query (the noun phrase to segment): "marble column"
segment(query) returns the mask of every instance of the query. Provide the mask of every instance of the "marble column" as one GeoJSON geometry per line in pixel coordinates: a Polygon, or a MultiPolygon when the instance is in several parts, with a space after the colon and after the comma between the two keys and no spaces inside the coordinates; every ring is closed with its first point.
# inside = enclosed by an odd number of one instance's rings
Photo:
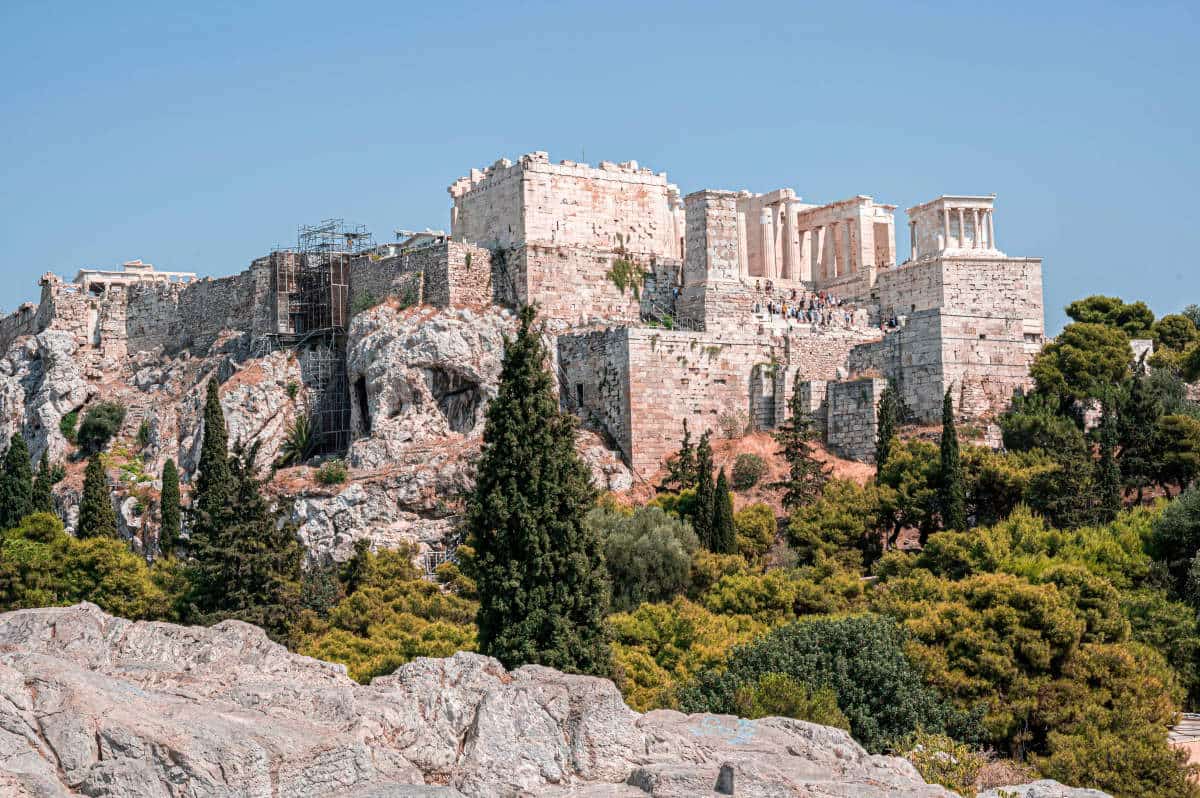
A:
{"type": "Polygon", "coordinates": [[[917,260],[918,256],[916,228],[916,221],[909,221],[910,235],[910,256],[909,260],[913,261],[917,260]]]}
{"type": "Polygon", "coordinates": [[[994,210],[990,208],[987,212],[988,232],[988,242],[989,248],[994,250],[997,249],[995,240],[994,223],[994,210]]]}
{"type": "Polygon", "coordinates": [[[795,212],[789,207],[789,203],[785,201],[780,205],[783,216],[782,228],[783,232],[783,274],[790,280],[799,279],[799,250],[797,238],[795,212]]]}
{"type": "Polygon", "coordinates": [[[739,274],[744,278],[751,278],[750,271],[748,253],[748,235],[746,219],[746,214],[744,210],[738,209],[737,215],[738,252],[739,274]]]}
{"type": "Polygon", "coordinates": [[[981,214],[980,209],[973,209],[972,213],[974,230],[973,235],[972,248],[977,249],[982,249],[981,214]]]}
{"type": "Polygon", "coordinates": [[[942,246],[943,250],[950,248],[950,209],[947,207],[943,207],[944,235],[942,246]]]}
{"type": "Polygon", "coordinates": [[[965,248],[965,232],[964,209],[961,207],[957,209],[958,225],[958,246],[960,249],[965,248]]]}
{"type": "Polygon", "coordinates": [[[773,221],[773,213],[770,208],[764,207],[760,214],[760,226],[761,256],[765,278],[774,280],[778,278],[775,250],[775,233],[773,221]]]}

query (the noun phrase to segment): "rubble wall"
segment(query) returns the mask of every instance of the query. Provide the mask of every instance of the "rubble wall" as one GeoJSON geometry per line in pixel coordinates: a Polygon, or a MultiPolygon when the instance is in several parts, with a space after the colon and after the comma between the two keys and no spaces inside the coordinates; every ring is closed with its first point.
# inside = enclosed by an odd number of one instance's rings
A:
{"type": "Polygon", "coordinates": [[[252,269],[233,276],[214,279],[208,278],[181,286],[138,285],[130,287],[126,325],[129,351],[153,351],[160,347],[169,352],[191,349],[199,353],[206,352],[223,331],[255,332],[255,319],[266,325],[264,309],[268,308],[270,288],[269,274],[266,269],[252,269]]]}
{"type": "Polygon", "coordinates": [[[0,320],[0,356],[7,352],[16,339],[22,336],[36,333],[37,311],[37,306],[31,303],[27,303],[19,307],[16,311],[0,320]]]}

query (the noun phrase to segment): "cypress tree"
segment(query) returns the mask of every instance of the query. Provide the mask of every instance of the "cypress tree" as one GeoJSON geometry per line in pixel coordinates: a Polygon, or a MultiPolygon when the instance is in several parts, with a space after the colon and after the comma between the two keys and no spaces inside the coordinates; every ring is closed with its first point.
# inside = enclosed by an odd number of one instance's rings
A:
{"type": "Polygon", "coordinates": [[[33,495],[33,477],[29,452],[23,435],[19,431],[13,435],[3,460],[3,472],[0,476],[0,530],[16,527],[22,519],[34,512],[33,495]]]}
{"type": "Polygon", "coordinates": [[[875,463],[878,470],[886,463],[890,453],[893,439],[896,434],[898,426],[906,414],[906,410],[903,400],[894,386],[893,382],[889,380],[880,396],[877,411],[877,437],[875,451],[875,463]]]}
{"type": "Polygon", "coordinates": [[[789,466],[789,477],[769,486],[784,489],[783,506],[790,509],[810,504],[819,498],[829,478],[829,468],[815,457],[812,446],[818,437],[815,421],[802,405],[799,382],[796,384],[789,405],[791,414],[788,420],[781,424],[773,436],[781,448],[779,452],[789,466]]]}
{"type": "Polygon", "coordinates": [[[965,503],[965,479],[962,467],[950,389],[944,395],[941,445],[940,443],[941,466],[939,501],[944,529],[965,530],[967,526],[965,503]]]}
{"type": "Polygon", "coordinates": [[[1127,398],[1119,417],[1120,468],[1124,485],[1137,489],[1137,502],[1141,504],[1144,489],[1153,482],[1157,474],[1160,453],[1158,439],[1156,434],[1158,421],[1164,412],[1160,400],[1147,388],[1144,363],[1139,363],[1138,370],[1129,381],[1127,398]]]}
{"type": "Polygon", "coordinates": [[[732,554],[737,553],[736,531],[734,521],[734,515],[732,499],[724,468],[722,468],[716,481],[712,525],[712,533],[714,544],[712,548],[715,553],[732,554]]]}
{"type": "Polygon", "coordinates": [[[610,597],[600,538],[583,520],[596,497],[588,469],[575,451],[575,419],[560,412],[539,331],[534,328],[535,309],[527,306],[521,310],[518,335],[506,344],[497,394],[488,407],[474,492],[468,504],[467,523],[475,553],[474,569],[480,602],[477,617],[479,650],[511,668],[533,662],[573,672],[606,674],[611,663],[604,621],[610,597]]]}
{"type": "Polygon", "coordinates": [[[715,487],[713,479],[713,466],[711,446],[709,442],[709,433],[705,432],[701,437],[697,450],[696,465],[697,473],[695,502],[693,516],[694,530],[702,546],[711,551],[717,550],[713,524],[715,505],[715,487]]]}
{"type": "Polygon", "coordinates": [[[107,537],[118,538],[117,521],[107,477],[100,453],[94,453],[89,460],[86,470],[81,501],[77,533],[78,538],[107,537]]]}
{"type": "Polygon", "coordinates": [[[203,418],[203,437],[194,494],[195,498],[194,507],[199,517],[214,516],[229,505],[233,486],[228,446],[228,434],[219,397],[217,381],[214,377],[208,382],[203,418]]]}
{"type": "Polygon", "coordinates": [[[161,476],[159,549],[162,556],[168,558],[173,557],[178,546],[181,526],[181,514],[178,470],[173,459],[168,459],[164,465],[161,476]]]}
{"type": "Polygon", "coordinates": [[[33,484],[32,499],[34,512],[55,513],[55,508],[52,490],[54,479],[49,463],[47,451],[43,451],[33,484]]]}
{"type": "Polygon", "coordinates": [[[679,452],[666,463],[668,475],[659,486],[659,491],[682,490],[695,486],[696,480],[696,454],[691,439],[686,417],[683,421],[683,437],[679,452]]]}
{"type": "Polygon", "coordinates": [[[1099,495],[1096,516],[1099,523],[1109,523],[1115,519],[1123,505],[1121,473],[1116,461],[1115,452],[1118,439],[1118,425],[1111,399],[1105,401],[1099,431],[1100,452],[1096,480],[1099,495]]]}

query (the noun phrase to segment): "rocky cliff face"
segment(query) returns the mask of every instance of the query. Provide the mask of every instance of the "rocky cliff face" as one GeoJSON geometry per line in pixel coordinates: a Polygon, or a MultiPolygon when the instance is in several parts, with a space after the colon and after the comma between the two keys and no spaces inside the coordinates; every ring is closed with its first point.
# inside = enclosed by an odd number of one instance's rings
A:
{"type": "MultiPolygon", "coordinates": [[[[368,538],[376,547],[413,543],[419,552],[442,548],[454,530],[458,499],[473,485],[473,462],[481,446],[486,406],[497,390],[505,337],[515,333],[516,319],[508,310],[401,309],[385,304],[357,315],[348,334],[347,360],[356,437],[346,458],[351,468],[351,483],[329,489],[315,483],[308,468],[283,471],[272,488],[281,501],[291,501],[300,535],[315,557],[346,558],[357,539],[368,538]]],[[[207,381],[217,379],[231,442],[260,443],[259,465],[265,469],[278,458],[292,420],[305,412],[309,397],[303,361],[290,351],[255,352],[247,336],[231,332],[219,337],[203,354],[147,352],[103,360],[70,332],[54,330],[18,339],[0,361],[0,452],[16,429],[24,432],[35,461],[44,449],[57,462],[73,451],[58,427],[63,416],[97,398],[121,402],[129,410],[120,436],[123,456],[139,460],[133,471],[146,481],[132,485],[118,468],[130,465],[115,457],[112,473],[122,531],[138,547],[153,551],[154,515],[140,512],[161,487],[154,481],[168,457],[177,461],[186,484],[197,465],[203,436],[202,411],[207,381]],[[145,446],[133,443],[144,422],[145,446]]],[[[596,435],[581,431],[579,449],[602,490],[626,490],[632,485],[632,474],[596,435]]],[[[83,463],[75,463],[57,489],[60,510],[69,529],[75,525],[83,463]]]]}
{"type": "MultiPolygon", "coordinates": [[[[949,798],[953,793],[924,783],[906,760],[869,755],[842,731],[788,719],[740,720],[732,717],[659,711],[641,715],[627,708],[612,682],[530,666],[508,672],[493,659],[463,652],[449,659],[420,659],[365,687],[352,682],[341,667],[289,653],[254,627],[234,621],[203,628],[122,620],[85,603],[74,607],[18,611],[0,615],[0,794],[25,798],[55,798],[78,795],[107,798],[258,797],[396,798],[400,796],[606,796],[612,798],[708,796],[897,796],[949,798]]],[[[1025,798],[1089,798],[1103,794],[1042,783],[1019,788],[1025,798]]]]}

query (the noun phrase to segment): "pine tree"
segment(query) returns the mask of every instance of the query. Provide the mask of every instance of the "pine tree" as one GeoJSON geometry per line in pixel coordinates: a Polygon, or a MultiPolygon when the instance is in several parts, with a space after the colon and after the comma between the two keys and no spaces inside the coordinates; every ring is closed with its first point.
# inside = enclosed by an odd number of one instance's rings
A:
{"type": "Polygon", "coordinates": [[[111,493],[101,453],[94,453],[89,460],[85,473],[77,533],[78,538],[106,537],[117,538],[118,534],[116,513],[113,506],[111,493]]]}
{"type": "Polygon", "coordinates": [[[611,662],[604,620],[609,601],[609,589],[600,540],[583,518],[596,499],[589,470],[575,451],[575,419],[559,411],[540,334],[534,327],[535,310],[528,306],[521,311],[517,338],[506,343],[498,392],[488,407],[475,489],[468,506],[467,523],[475,553],[474,567],[480,603],[477,618],[479,651],[498,658],[507,668],[533,662],[573,672],[607,674],[611,662]]]}
{"type": "Polygon", "coordinates": [[[3,461],[3,472],[0,476],[0,530],[16,527],[21,520],[34,511],[33,496],[33,479],[29,452],[23,435],[18,431],[12,437],[3,461]]]}
{"type": "Polygon", "coordinates": [[[55,508],[52,490],[54,482],[54,476],[49,464],[47,451],[43,451],[33,484],[32,500],[34,512],[55,513],[55,508]]]}
{"type": "Polygon", "coordinates": [[[691,439],[686,417],[683,421],[683,438],[678,453],[667,461],[666,466],[668,474],[658,487],[660,491],[684,490],[695,486],[697,474],[696,469],[696,454],[691,439]]]}
{"type": "Polygon", "coordinates": [[[715,497],[712,522],[713,551],[722,554],[737,554],[737,545],[732,498],[724,468],[721,468],[715,487],[715,497]]]}
{"type": "Polygon", "coordinates": [[[1126,400],[1119,415],[1120,468],[1124,485],[1137,490],[1137,502],[1141,504],[1144,489],[1153,483],[1158,471],[1159,449],[1157,434],[1158,422],[1164,411],[1160,401],[1147,387],[1144,363],[1139,363],[1137,371],[1129,381],[1126,400]]]}
{"type": "Polygon", "coordinates": [[[1115,451],[1118,440],[1118,424],[1111,397],[1105,401],[1099,430],[1100,456],[1097,466],[1096,482],[1098,491],[1098,503],[1096,509],[1096,518],[1099,523],[1108,523],[1114,520],[1122,508],[1123,504],[1121,473],[1116,461],[1115,451]]]}
{"type": "Polygon", "coordinates": [[[907,414],[907,409],[902,398],[890,379],[881,393],[877,410],[877,437],[875,451],[875,462],[877,469],[882,468],[890,455],[892,443],[897,431],[897,427],[907,414]]]}
{"type": "Polygon", "coordinates": [[[787,479],[771,484],[770,487],[785,489],[781,502],[785,508],[792,509],[810,504],[819,498],[829,478],[829,468],[815,457],[812,445],[819,437],[813,417],[803,408],[799,382],[796,383],[790,402],[790,418],[780,425],[773,438],[782,446],[779,452],[789,466],[789,475],[787,479]]]}
{"type": "Polygon", "coordinates": [[[943,527],[947,529],[965,530],[967,526],[965,503],[965,479],[961,463],[959,446],[955,424],[951,393],[948,388],[944,397],[943,406],[943,425],[940,448],[941,460],[941,471],[939,489],[939,504],[941,511],[943,527]]]}
{"type": "Polygon", "coordinates": [[[694,510],[692,519],[695,532],[702,546],[711,551],[715,551],[716,543],[713,524],[715,504],[715,487],[713,479],[713,464],[709,433],[705,432],[701,437],[697,450],[696,463],[697,478],[694,510]]]}
{"type": "Polygon", "coordinates": [[[168,459],[165,463],[161,474],[160,517],[159,549],[162,556],[168,558],[173,557],[178,546],[181,527],[181,513],[178,469],[173,459],[168,459]]]}

